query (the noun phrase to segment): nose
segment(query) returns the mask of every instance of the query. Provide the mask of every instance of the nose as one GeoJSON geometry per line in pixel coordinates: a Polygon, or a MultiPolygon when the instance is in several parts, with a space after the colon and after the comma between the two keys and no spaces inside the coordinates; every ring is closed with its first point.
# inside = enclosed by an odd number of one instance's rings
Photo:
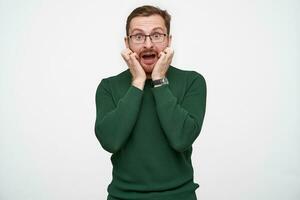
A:
{"type": "Polygon", "coordinates": [[[153,44],[150,37],[146,37],[144,44],[144,47],[147,48],[152,48],[153,46],[153,44]]]}

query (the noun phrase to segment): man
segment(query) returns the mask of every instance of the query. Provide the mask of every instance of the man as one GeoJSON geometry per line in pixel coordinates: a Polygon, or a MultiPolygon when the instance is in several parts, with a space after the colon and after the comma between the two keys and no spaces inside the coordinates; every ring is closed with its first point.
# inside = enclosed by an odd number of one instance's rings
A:
{"type": "Polygon", "coordinates": [[[102,79],[96,91],[96,102],[97,114],[95,126],[95,133],[102,147],[107,151],[112,153],[111,160],[113,167],[113,179],[107,188],[108,194],[108,200],[197,200],[195,190],[200,186],[193,181],[193,168],[191,160],[192,146],[200,132],[205,112],[206,100],[206,84],[204,79],[198,72],[181,70],[170,65],[173,57],[173,51],[171,47],[170,22],[170,15],[165,11],[153,6],[144,6],[134,9],[127,19],[125,43],[126,48],[121,54],[129,68],[117,75],[102,79]]]}

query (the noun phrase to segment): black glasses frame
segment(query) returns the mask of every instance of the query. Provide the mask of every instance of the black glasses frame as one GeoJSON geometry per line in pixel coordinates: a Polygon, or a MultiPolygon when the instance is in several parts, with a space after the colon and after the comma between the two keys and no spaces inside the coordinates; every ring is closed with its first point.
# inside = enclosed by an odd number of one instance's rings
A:
{"type": "MultiPolygon", "coordinates": [[[[131,40],[133,36],[140,35],[144,36],[144,41],[140,43],[142,44],[143,43],[145,43],[147,37],[149,37],[151,41],[152,43],[153,41],[152,40],[152,36],[155,34],[147,34],[149,35],[141,34],[133,34],[135,35],[130,35],[128,36],[131,40]]],[[[169,34],[164,33],[155,33],[161,35],[162,36],[163,34],[164,38],[165,40],[165,37],[169,34]]],[[[162,43],[164,41],[163,39],[162,43]]]]}

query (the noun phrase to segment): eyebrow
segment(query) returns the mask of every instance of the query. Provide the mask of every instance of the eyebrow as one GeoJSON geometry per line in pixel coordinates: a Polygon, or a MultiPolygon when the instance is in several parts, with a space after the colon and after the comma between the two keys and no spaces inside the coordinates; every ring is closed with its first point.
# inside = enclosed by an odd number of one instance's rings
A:
{"type": "Polygon", "coordinates": [[[159,27],[155,28],[151,31],[159,30],[163,31],[163,28],[159,27]]]}
{"type": "MultiPolygon", "coordinates": [[[[133,34],[135,31],[139,31],[144,33],[144,31],[143,30],[138,28],[134,28],[132,31],[133,34]]],[[[163,31],[164,30],[160,27],[158,27],[154,28],[151,32],[153,32],[157,30],[159,30],[163,31]]]]}

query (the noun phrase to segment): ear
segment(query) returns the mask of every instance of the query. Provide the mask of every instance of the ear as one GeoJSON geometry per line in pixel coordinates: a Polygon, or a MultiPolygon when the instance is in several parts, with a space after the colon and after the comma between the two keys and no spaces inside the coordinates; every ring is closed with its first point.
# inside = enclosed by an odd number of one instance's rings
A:
{"type": "Polygon", "coordinates": [[[129,48],[129,42],[128,37],[124,37],[124,40],[126,48],[129,48]]]}
{"type": "Polygon", "coordinates": [[[169,35],[168,42],[168,47],[172,46],[171,45],[172,39],[172,35],[169,35]]]}

